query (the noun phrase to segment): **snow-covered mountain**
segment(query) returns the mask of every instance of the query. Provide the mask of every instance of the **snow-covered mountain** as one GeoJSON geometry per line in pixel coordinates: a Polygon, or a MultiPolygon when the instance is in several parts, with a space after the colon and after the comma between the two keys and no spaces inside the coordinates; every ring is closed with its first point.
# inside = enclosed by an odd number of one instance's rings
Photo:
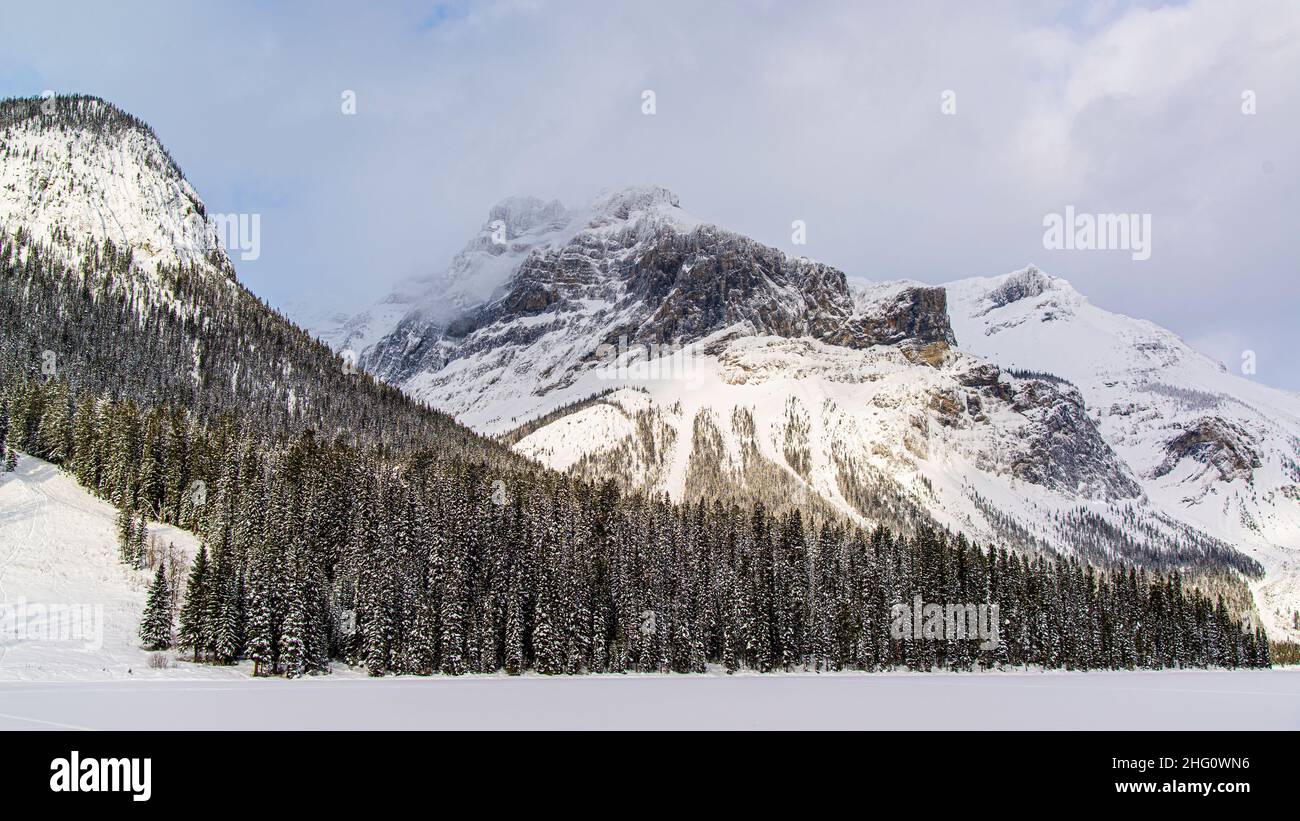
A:
{"type": "Polygon", "coordinates": [[[500,433],[584,395],[573,387],[603,361],[627,363],[726,330],[732,335],[806,336],[853,349],[899,342],[953,344],[942,290],[905,282],[855,295],[840,270],[802,258],[793,258],[743,236],[694,219],[680,208],[675,194],[657,187],[606,193],[585,209],[566,211],[556,204],[541,209],[539,200],[510,199],[492,209],[484,233],[526,204],[526,217],[509,221],[505,243],[491,243],[481,234],[457,256],[447,274],[425,281],[444,287],[413,297],[407,282],[373,309],[338,326],[313,329],[344,348],[378,336],[360,350],[362,364],[369,370],[489,432],[500,433]],[[378,319],[387,311],[407,307],[406,313],[381,333],[378,319]],[[364,324],[365,333],[348,333],[364,324]]]}
{"type": "Polygon", "coordinates": [[[366,368],[483,432],[504,435],[517,451],[554,467],[689,499],[729,493],[779,505],[795,501],[842,512],[864,523],[934,520],[986,541],[1210,572],[1234,571],[1249,580],[1270,631],[1287,635],[1300,595],[1296,397],[1233,377],[1156,326],[1095,309],[1065,283],[1031,269],[998,278],[965,280],[944,286],[851,280],[834,268],[784,253],[688,215],[671,192],[654,188],[610,192],[583,210],[549,206],[547,218],[512,221],[504,249],[483,239],[519,199],[495,207],[481,233],[424,295],[391,296],[384,304],[406,312],[383,332],[371,311],[360,359],[366,368]],[[477,299],[457,284],[475,282],[477,299]]]}
{"type": "Polygon", "coordinates": [[[1300,590],[1300,395],[1268,387],[1232,373],[1220,363],[1191,349],[1176,335],[1152,323],[1107,311],[1090,303],[1066,281],[1030,267],[1001,277],[969,279],[947,284],[952,322],[964,349],[1000,365],[1055,374],[1077,385],[1103,438],[1130,467],[1154,506],[1169,516],[1236,546],[1265,565],[1266,578],[1254,585],[1258,607],[1278,632],[1293,626],[1300,590]]]}
{"type": "Polygon", "coordinates": [[[129,251],[140,271],[151,273],[160,265],[191,265],[232,277],[234,272],[202,202],[150,128],[144,123],[96,97],[73,96],[44,99],[8,99],[0,103],[0,230],[26,230],[32,237],[72,258],[90,242],[98,246],[109,240],[121,251],[129,251]]]}

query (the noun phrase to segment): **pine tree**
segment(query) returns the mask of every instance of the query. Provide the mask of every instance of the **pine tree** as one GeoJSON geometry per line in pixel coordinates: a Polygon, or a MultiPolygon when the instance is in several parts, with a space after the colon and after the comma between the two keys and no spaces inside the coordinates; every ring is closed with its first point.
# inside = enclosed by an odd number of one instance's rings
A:
{"type": "Polygon", "coordinates": [[[182,649],[192,649],[194,662],[199,662],[201,654],[210,646],[212,629],[216,624],[209,621],[208,613],[211,601],[217,598],[210,589],[209,566],[206,545],[201,545],[191,568],[187,583],[184,602],[180,614],[180,627],[178,637],[178,646],[182,649]]]}
{"type": "Polygon", "coordinates": [[[140,629],[140,636],[145,647],[150,650],[165,650],[171,647],[172,639],[173,617],[170,591],[164,563],[160,562],[154,579],[148,590],[147,598],[140,629]]]}
{"type": "Polygon", "coordinates": [[[139,559],[135,552],[136,544],[135,530],[136,532],[135,518],[127,508],[123,507],[119,509],[117,517],[117,531],[119,546],[119,559],[129,567],[139,567],[139,559]]]}
{"type": "Polygon", "coordinates": [[[560,605],[552,570],[545,569],[543,560],[543,567],[539,569],[539,590],[533,634],[533,647],[536,671],[550,676],[564,672],[565,655],[560,639],[560,605]]]}
{"type": "Polygon", "coordinates": [[[0,457],[7,456],[7,447],[10,425],[8,403],[4,397],[0,394],[0,457]]]}
{"type": "Polygon", "coordinates": [[[232,664],[239,656],[243,648],[241,598],[238,579],[220,564],[214,581],[217,585],[214,590],[214,597],[218,602],[215,626],[209,624],[209,630],[213,635],[213,656],[219,664],[232,664]]]}
{"type": "Polygon", "coordinates": [[[511,676],[519,675],[525,668],[524,636],[525,632],[524,617],[525,602],[524,598],[521,559],[517,557],[511,568],[506,610],[505,657],[504,664],[506,672],[511,676]]]}
{"type": "Polygon", "coordinates": [[[441,650],[441,673],[448,675],[460,675],[466,672],[464,652],[466,637],[464,565],[463,560],[453,540],[443,540],[441,607],[440,619],[441,629],[439,639],[441,650]]]}
{"type": "Polygon", "coordinates": [[[38,435],[41,455],[48,460],[56,464],[62,464],[71,457],[72,443],[72,431],[67,382],[49,382],[44,411],[40,419],[38,435]]]}
{"type": "Polygon", "coordinates": [[[133,543],[130,553],[132,560],[132,566],[137,567],[144,566],[149,556],[149,537],[148,522],[146,516],[141,512],[133,531],[133,543]]]}
{"type": "Polygon", "coordinates": [[[250,592],[248,634],[248,655],[254,664],[254,676],[271,675],[276,672],[276,643],[274,607],[271,594],[269,581],[259,569],[252,579],[250,592]]]}
{"type": "Polygon", "coordinates": [[[287,612],[280,638],[279,656],[284,675],[289,678],[301,677],[307,670],[304,634],[307,628],[303,602],[298,595],[292,595],[287,602],[287,612]]]}

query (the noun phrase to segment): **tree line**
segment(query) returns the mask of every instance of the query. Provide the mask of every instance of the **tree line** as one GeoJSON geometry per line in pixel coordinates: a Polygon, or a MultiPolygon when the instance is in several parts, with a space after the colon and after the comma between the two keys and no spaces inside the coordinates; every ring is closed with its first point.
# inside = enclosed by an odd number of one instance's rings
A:
{"type": "MultiPolygon", "coordinates": [[[[185,412],[99,399],[68,411],[55,401],[20,401],[9,431],[34,431],[16,444],[65,467],[104,498],[197,532],[204,545],[190,568],[175,636],[169,587],[180,584],[159,564],[142,624],[147,647],[181,647],[198,659],[223,664],[251,658],[258,673],[296,676],[327,669],[331,659],[362,666],[374,675],[485,672],[702,671],[708,663],[735,669],[963,669],[1015,664],[1067,669],[1266,665],[1269,646],[1261,630],[1248,631],[1218,602],[1182,585],[1181,576],[1135,569],[1101,570],[1074,558],[1056,559],[970,545],[963,536],[924,526],[908,538],[881,527],[868,531],[833,521],[806,523],[800,512],[702,502],[682,505],[540,470],[499,473],[485,465],[442,461],[427,449],[396,460],[306,431],[283,451],[270,454],[234,421],[211,428],[188,421],[185,412]],[[894,638],[892,606],[918,597],[927,602],[998,605],[1000,644],[894,638]],[[35,422],[21,413],[34,405],[45,409],[35,422]]],[[[62,396],[61,383],[28,380],[23,391],[62,396]]]]}

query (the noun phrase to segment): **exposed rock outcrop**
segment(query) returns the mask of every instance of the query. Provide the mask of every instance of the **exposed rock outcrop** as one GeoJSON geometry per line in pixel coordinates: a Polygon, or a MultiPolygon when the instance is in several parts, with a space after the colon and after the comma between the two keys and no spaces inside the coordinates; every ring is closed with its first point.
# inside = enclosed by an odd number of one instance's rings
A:
{"type": "Polygon", "coordinates": [[[1183,459],[1191,459],[1205,466],[1205,470],[1214,469],[1219,480],[1230,482],[1239,479],[1251,480],[1255,469],[1262,465],[1258,451],[1246,430],[1219,417],[1205,417],[1167,442],[1165,458],[1153,473],[1157,478],[1170,473],[1183,459]]]}

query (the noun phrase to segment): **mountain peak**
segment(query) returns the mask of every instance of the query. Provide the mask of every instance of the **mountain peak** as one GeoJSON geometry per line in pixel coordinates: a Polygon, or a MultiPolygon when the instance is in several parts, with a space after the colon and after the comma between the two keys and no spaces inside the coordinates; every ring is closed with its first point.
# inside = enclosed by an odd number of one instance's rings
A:
{"type": "Polygon", "coordinates": [[[1023,302],[1026,307],[1039,306],[1051,311],[1070,311],[1088,300],[1066,279],[1046,273],[1031,262],[1023,268],[999,276],[971,278],[948,283],[944,286],[953,299],[970,305],[975,314],[981,316],[1023,302]]]}
{"type": "Polygon", "coordinates": [[[20,226],[73,259],[85,243],[110,241],[121,250],[128,250],[143,270],[152,271],[156,265],[198,265],[216,268],[228,277],[232,271],[214,225],[209,222],[205,206],[148,124],[98,97],[75,95],[0,100],[0,222],[5,230],[20,226]]]}
{"type": "Polygon", "coordinates": [[[57,128],[85,130],[108,134],[118,134],[124,131],[136,131],[154,144],[177,176],[184,176],[149,124],[102,98],[91,95],[58,95],[48,97],[11,98],[0,100],[0,131],[7,131],[16,127],[26,127],[35,130],[47,130],[57,128]]]}
{"type": "Polygon", "coordinates": [[[678,195],[666,188],[655,185],[648,186],[629,186],[619,189],[605,189],[595,198],[594,205],[603,210],[608,209],[627,208],[631,210],[644,210],[651,207],[662,205],[670,207],[681,207],[678,195]]]}
{"type": "Polygon", "coordinates": [[[1002,307],[1013,302],[1040,295],[1054,286],[1053,279],[1031,263],[1025,268],[1006,275],[1001,284],[990,291],[986,298],[996,307],[1002,307]]]}
{"type": "MultiPolygon", "coordinates": [[[[499,247],[488,251],[500,252],[506,244],[526,235],[557,234],[552,239],[560,238],[566,240],[579,231],[635,221],[644,214],[654,213],[670,216],[673,223],[685,223],[677,195],[665,188],[657,186],[631,186],[619,189],[604,189],[584,208],[569,208],[557,199],[547,200],[529,195],[515,195],[504,198],[491,208],[482,232],[499,247]]],[[[482,250],[483,241],[483,237],[470,243],[471,249],[482,250]]]]}
{"type": "Polygon", "coordinates": [[[605,217],[612,220],[627,220],[638,212],[672,208],[676,209],[680,208],[680,201],[676,194],[661,186],[631,186],[622,189],[602,191],[593,202],[592,208],[596,217],[605,217]]]}
{"type": "Polygon", "coordinates": [[[19,122],[34,122],[42,126],[49,126],[61,124],[95,125],[110,125],[117,128],[128,127],[152,133],[148,125],[141,120],[100,97],[89,95],[55,95],[0,99],[0,127],[7,127],[19,122]]]}
{"type": "Polygon", "coordinates": [[[498,222],[506,231],[505,239],[511,239],[537,229],[552,230],[564,226],[571,218],[571,212],[558,200],[547,201],[533,196],[511,196],[500,201],[490,209],[486,227],[489,231],[494,229],[498,222]]]}

